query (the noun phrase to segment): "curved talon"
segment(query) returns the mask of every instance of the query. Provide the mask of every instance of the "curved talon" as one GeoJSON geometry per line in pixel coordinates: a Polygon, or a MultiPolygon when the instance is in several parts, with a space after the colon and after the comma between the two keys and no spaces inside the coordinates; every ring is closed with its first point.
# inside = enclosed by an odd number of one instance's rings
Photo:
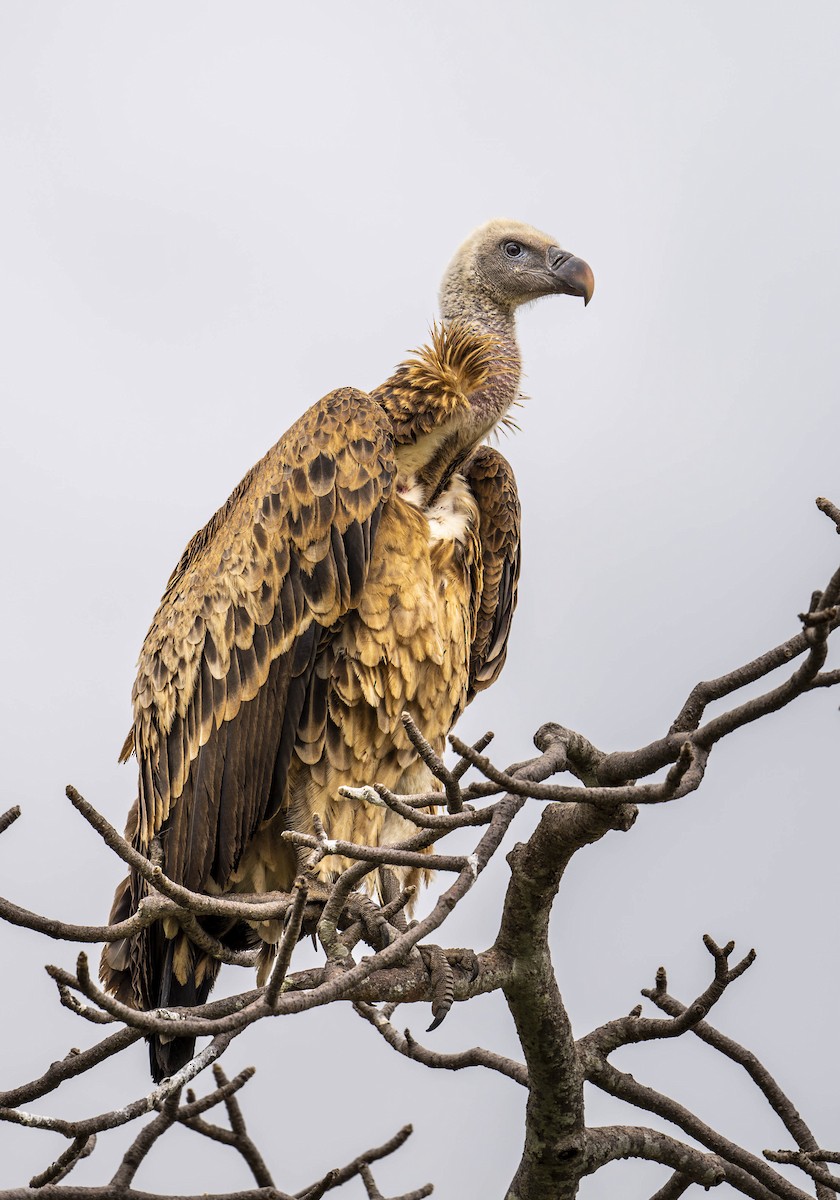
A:
{"type": "Polygon", "coordinates": [[[432,993],[431,1007],[433,1020],[426,1032],[431,1032],[438,1028],[448,1014],[454,1001],[454,973],[445,953],[438,945],[420,945],[418,949],[429,973],[432,993]]]}

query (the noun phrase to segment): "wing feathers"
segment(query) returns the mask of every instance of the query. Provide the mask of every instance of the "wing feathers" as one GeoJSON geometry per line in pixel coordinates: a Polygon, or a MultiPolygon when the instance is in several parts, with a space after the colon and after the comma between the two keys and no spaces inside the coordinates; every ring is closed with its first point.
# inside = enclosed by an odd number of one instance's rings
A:
{"type": "Polygon", "coordinates": [[[380,406],[362,393],[342,388],[315,405],[248,474],[225,505],[191,541],[172,576],[143,648],[134,693],[135,713],[134,746],[141,764],[139,844],[147,846],[156,832],[162,833],[165,871],[175,879],[201,891],[211,878],[223,887],[256,829],[283,804],[289,760],[301,715],[315,743],[324,742],[325,698],[309,685],[322,628],[330,626],[357,601],[365,583],[379,509],[390,494],[395,471],[390,423],[380,406]]]}
{"type": "Polygon", "coordinates": [[[477,447],[461,469],[478,504],[480,516],[479,534],[482,556],[483,578],[481,588],[473,597],[475,625],[475,635],[471,649],[468,700],[495,681],[504,664],[513,614],[516,606],[520,561],[520,508],[515,480],[509,464],[494,448],[484,445],[477,447]]]}
{"type": "Polygon", "coordinates": [[[353,520],[344,531],[342,537],[350,591],[350,604],[353,605],[358,602],[365,582],[370,553],[369,539],[365,539],[365,531],[358,521],[353,520]]]}

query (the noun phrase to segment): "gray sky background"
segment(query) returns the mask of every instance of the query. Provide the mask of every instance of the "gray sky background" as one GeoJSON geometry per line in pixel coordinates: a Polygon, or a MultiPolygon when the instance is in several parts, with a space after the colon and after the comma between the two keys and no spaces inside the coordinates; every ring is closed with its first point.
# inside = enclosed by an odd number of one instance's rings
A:
{"type": "MultiPolygon", "coordinates": [[[[521,600],[505,675],[462,719],[461,736],[497,729],[496,762],[527,756],[533,731],[548,718],[579,729],[604,748],[630,748],[662,735],[694,682],[730,669],[798,631],[796,615],[837,564],[840,542],[813,497],[840,496],[837,354],[840,10],[834,0],[605,3],[335,3],[7,3],[0,9],[0,290],[4,533],[3,806],[21,802],[25,815],[0,843],[1,892],[22,904],[85,923],[104,919],[120,869],[62,797],[69,780],[121,827],[135,788],[134,768],[118,768],[136,654],[165,582],[187,539],[302,410],[335,385],[374,386],[427,333],[441,273],[455,248],[480,221],[506,215],[538,225],[594,266],[595,302],[545,301],[520,317],[528,396],[518,435],[503,443],[521,483],[525,535],[521,600]]],[[[635,829],[579,854],[565,882],[552,927],[560,982],[578,1033],[629,1010],[664,961],[676,994],[690,999],[709,977],[702,932],[759,949],[758,962],[718,1009],[717,1024],[751,1046],[792,1092],[821,1143],[840,1143],[837,1025],[838,696],[821,691],[717,749],[700,795],[642,815],[635,829]]],[[[474,1072],[443,1076],[402,1060],[344,1008],[254,1030],[227,1054],[228,1070],[259,1066],[243,1099],[251,1127],[283,1187],[292,1191],[413,1120],[415,1137],[377,1176],[386,1194],[434,1180],[439,1196],[501,1196],[520,1154],[524,1098],[510,1081],[474,1072]]],[[[72,950],[2,927],[2,1087],[20,1082],[97,1033],[60,1008],[41,964],[73,961],[72,950]]],[[[692,1044],[626,1050],[616,1061],[756,1148],[788,1144],[776,1120],[734,1069],[692,1044]]],[[[143,1167],[137,1185],[164,1191],[245,1186],[245,1171],[230,1154],[184,1133],[143,1167]]],[[[148,1089],[145,1049],[31,1107],[75,1117],[126,1102],[148,1089]]],[[[507,1011],[492,999],[457,1008],[430,1041],[440,1049],[482,1044],[516,1052],[507,1011]]],[[[64,1148],[60,1138],[0,1125],[0,1185],[22,1184],[64,1148]]],[[[445,934],[446,945],[492,940],[507,868],[501,858],[445,934]]],[[[625,1164],[584,1184],[583,1197],[606,1195],[649,1196],[666,1171],[625,1164]]],[[[127,1137],[108,1134],[78,1182],[101,1182],[127,1137]]],[[[593,1094],[591,1123],[641,1118],[593,1094]]],[[[419,1007],[397,1015],[418,1034],[429,1021],[419,1007]]],[[[535,803],[518,828],[523,837],[539,815],[535,803]]]]}

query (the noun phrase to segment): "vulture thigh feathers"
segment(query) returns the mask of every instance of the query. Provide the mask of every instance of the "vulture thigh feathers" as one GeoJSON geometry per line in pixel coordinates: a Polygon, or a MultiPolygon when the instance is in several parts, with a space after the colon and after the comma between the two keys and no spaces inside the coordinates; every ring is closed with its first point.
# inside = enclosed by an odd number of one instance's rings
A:
{"type": "MultiPolygon", "coordinates": [[[[312,813],[320,814],[328,837],[372,845],[398,841],[414,830],[389,809],[340,798],[338,788],[380,782],[402,795],[438,788],[405,734],[400,715],[408,710],[438,753],[465,704],[496,679],[504,663],[519,577],[519,505],[513,472],[503,456],[484,442],[519,397],[520,363],[513,320],[517,305],[552,293],[591,298],[592,271],[545,235],[517,222],[493,221],[475,231],[450,263],[441,288],[441,322],[426,345],[369,395],[345,386],[312,406],[246,475],[227,501],[191,540],[173,571],[142,648],[133,693],[134,721],[121,757],[137,756],[140,788],[126,831],[134,846],[147,855],[157,838],[166,876],[195,891],[211,894],[289,890],[298,871],[297,854],[280,836],[285,829],[313,833],[312,813]]],[[[200,1004],[207,999],[219,966],[170,919],[105,947],[100,973],[105,986],[124,1002],[143,1009],[200,1004]]],[[[280,931],[275,921],[250,929],[207,919],[207,931],[234,946],[262,938],[261,979],[269,968],[280,931]]],[[[193,1040],[150,1038],[151,1071],[158,1081],[190,1060],[193,1040]]],[[[148,890],[134,872],[117,888],[111,920],[129,917],[148,890]]],[[[347,863],[330,855],[315,870],[329,880],[347,863]]],[[[405,868],[400,882],[419,882],[425,872],[405,868]]]]}

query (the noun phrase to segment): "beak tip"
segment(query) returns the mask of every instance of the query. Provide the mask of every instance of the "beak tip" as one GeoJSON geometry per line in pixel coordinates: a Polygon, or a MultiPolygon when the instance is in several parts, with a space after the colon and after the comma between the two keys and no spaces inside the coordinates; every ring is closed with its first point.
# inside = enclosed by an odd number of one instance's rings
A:
{"type": "Polygon", "coordinates": [[[595,287],[594,275],[588,264],[583,263],[582,280],[582,293],[584,300],[584,305],[587,307],[593,296],[595,287]]]}
{"type": "Polygon", "coordinates": [[[590,266],[583,260],[571,255],[565,255],[553,269],[557,292],[583,297],[585,306],[588,305],[594,293],[595,285],[594,274],[590,266]]]}

